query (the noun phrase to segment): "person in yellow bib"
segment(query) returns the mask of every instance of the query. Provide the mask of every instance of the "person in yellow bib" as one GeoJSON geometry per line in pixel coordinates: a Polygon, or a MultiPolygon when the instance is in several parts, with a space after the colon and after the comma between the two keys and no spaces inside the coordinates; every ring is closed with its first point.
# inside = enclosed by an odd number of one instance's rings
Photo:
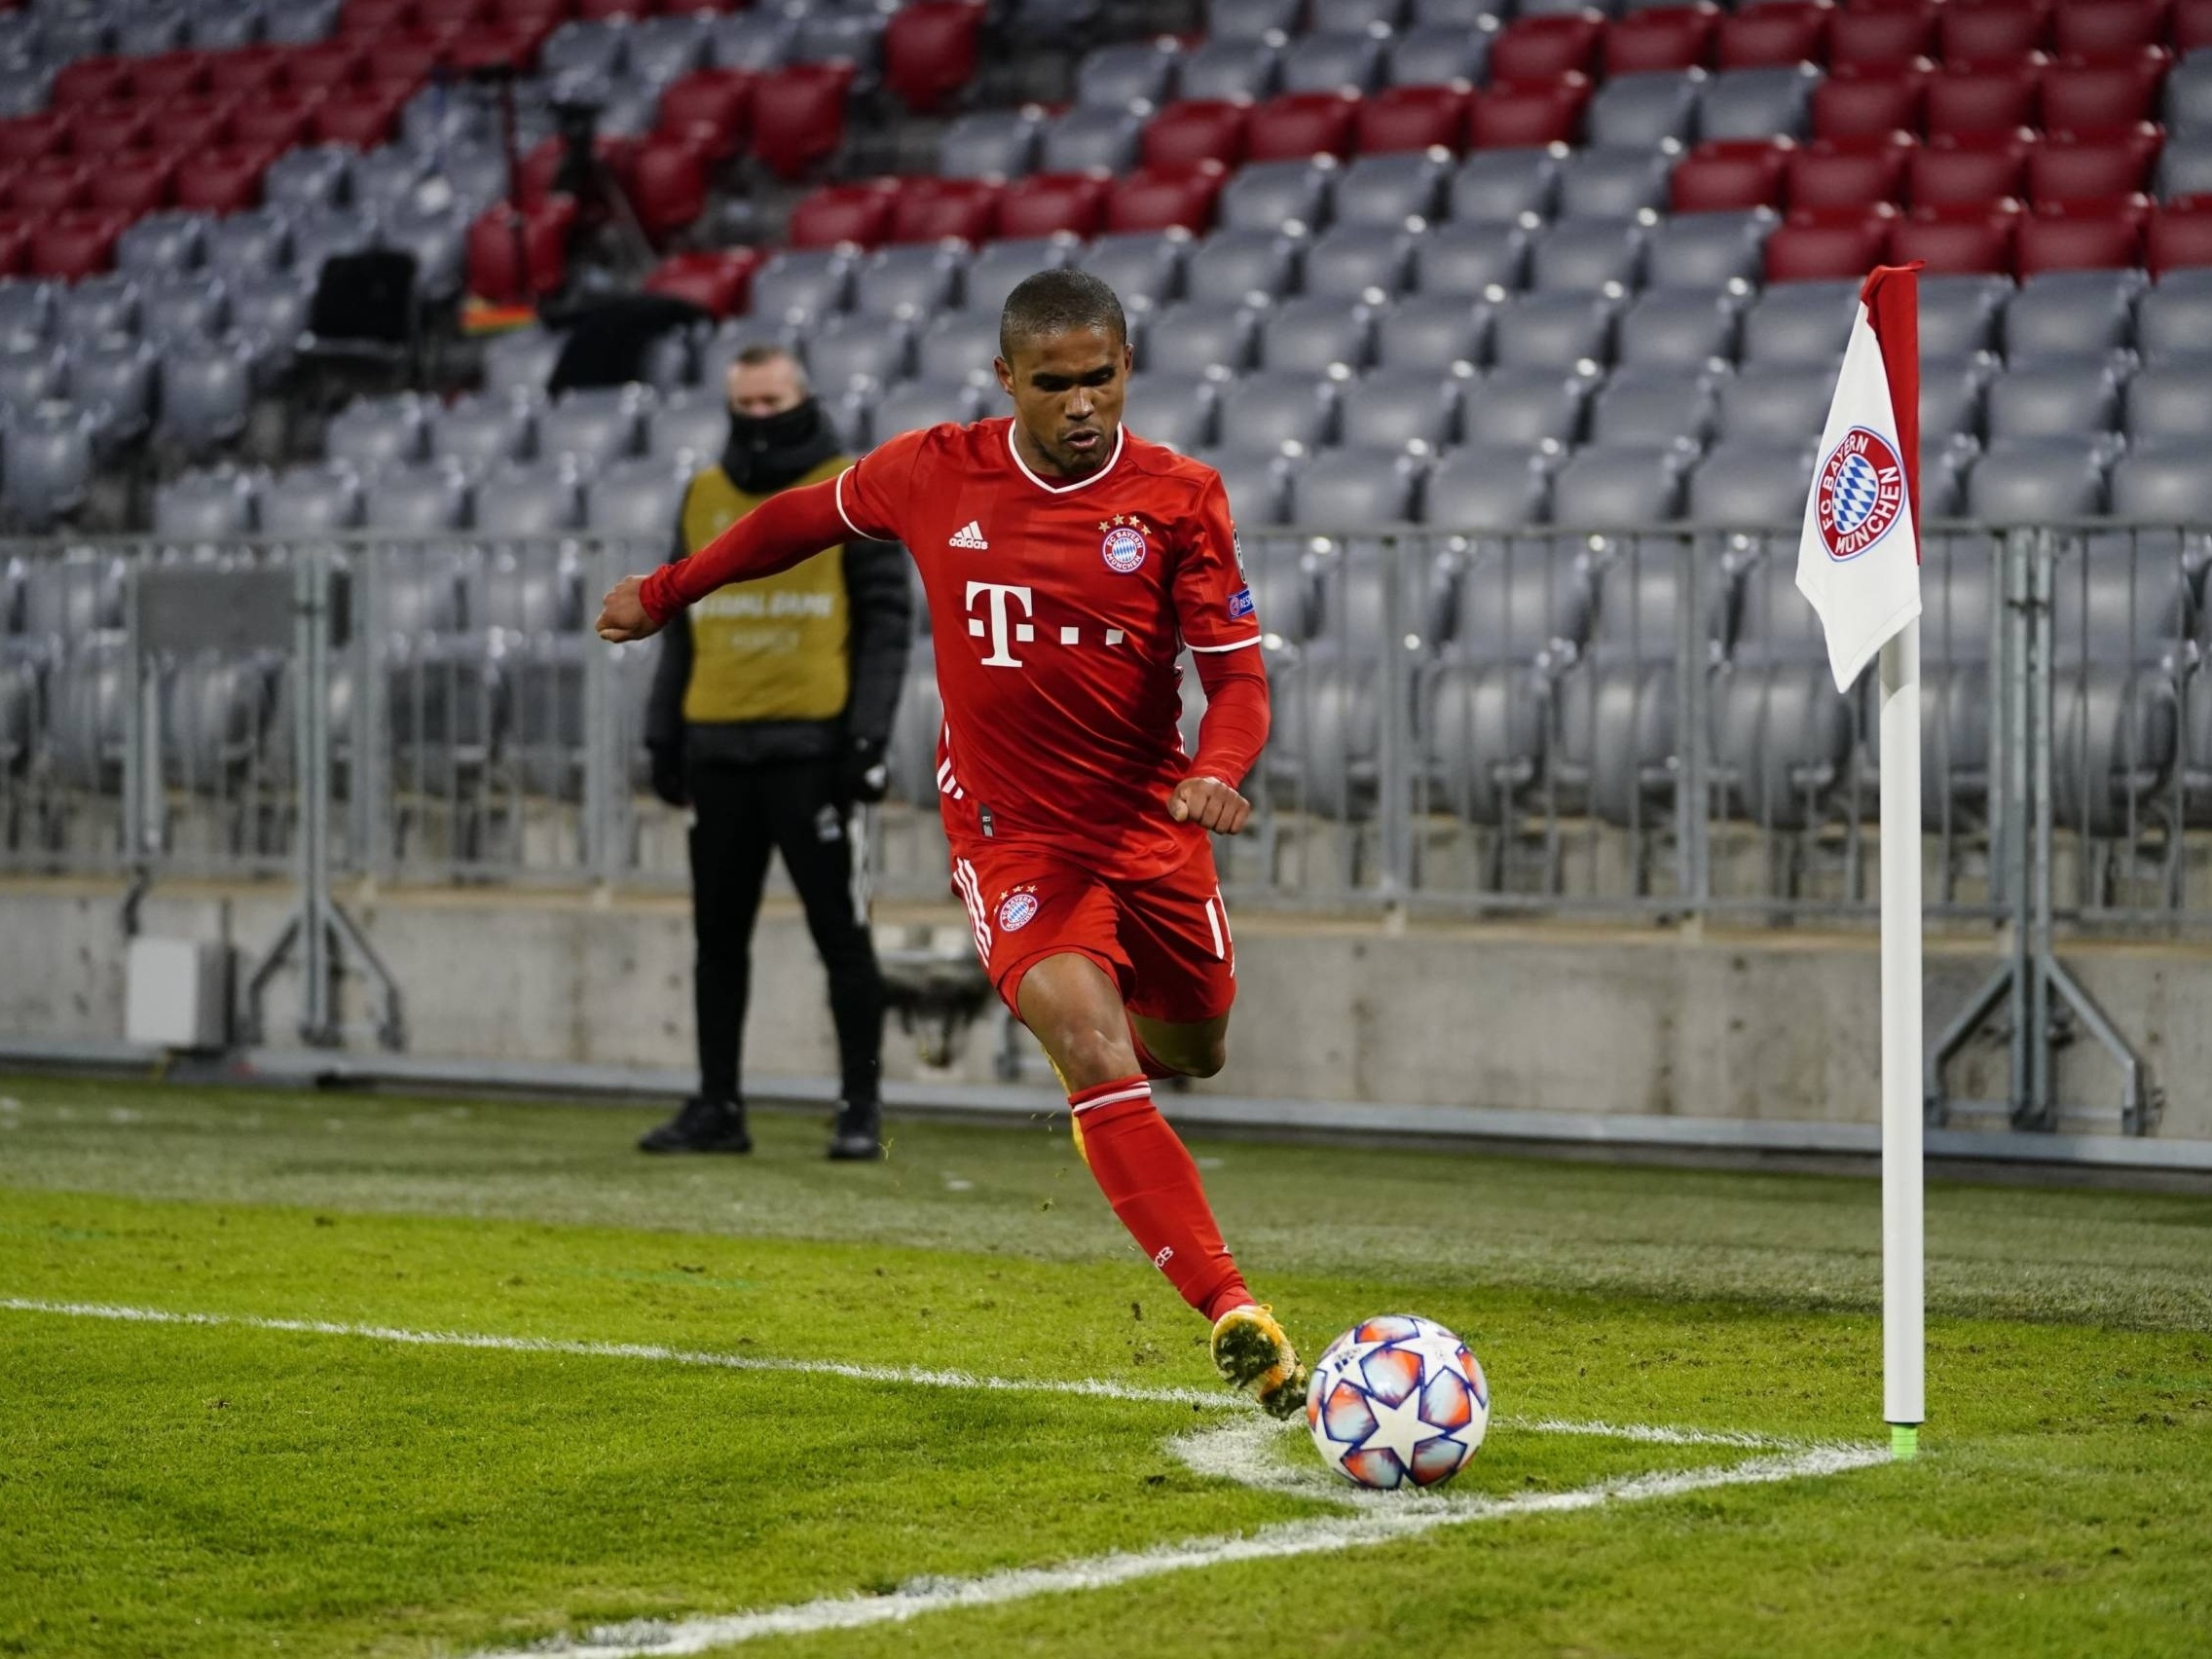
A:
{"type": "MultiPolygon", "coordinates": [[[[671,805],[690,807],[699,1092],[638,1143],[645,1152],[748,1152],[751,1148],[740,1083],[741,1037],[749,993],[752,935],[772,852],[782,854],[827,973],[841,1067],[841,1102],[829,1152],[833,1160],[880,1157],[880,1064],[885,993],[855,878],[854,807],[882,798],[886,777],[884,756],[913,628],[905,553],[895,543],[853,538],[772,577],[731,583],[711,594],[664,631],[645,727],[654,792],[671,805]]],[[[673,558],[686,558],[773,493],[833,478],[851,463],[796,358],[780,346],[752,346],[729,367],[730,435],[719,462],[695,474],[683,497],[673,558]]]]}

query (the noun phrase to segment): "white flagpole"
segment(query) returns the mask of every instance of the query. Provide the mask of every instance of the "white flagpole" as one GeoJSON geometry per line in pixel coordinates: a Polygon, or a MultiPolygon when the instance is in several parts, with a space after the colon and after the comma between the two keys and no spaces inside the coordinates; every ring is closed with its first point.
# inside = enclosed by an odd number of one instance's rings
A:
{"type": "Polygon", "coordinates": [[[1891,1427],[1893,1456],[1900,1459],[1914,1457],[1925,1408],[1923,1108],[1923,1015],[1920,623],[1917,617],[1881,647],[1879,655],[1881,972],[1884,1415],[1891,1427]]]}

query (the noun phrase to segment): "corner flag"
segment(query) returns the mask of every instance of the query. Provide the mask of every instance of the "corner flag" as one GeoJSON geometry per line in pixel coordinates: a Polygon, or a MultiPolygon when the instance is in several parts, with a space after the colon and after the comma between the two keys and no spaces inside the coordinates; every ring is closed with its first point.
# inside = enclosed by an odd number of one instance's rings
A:
{"type": "Polygon", "coordinates": [[[1823,437],[1802,527],[1796,584],[1821,616],[1837,689],[1846,691],[1884,643],[1920,614],[1917,263],[1904,267],[1879,267],[1866,278],[1823,437]]]}

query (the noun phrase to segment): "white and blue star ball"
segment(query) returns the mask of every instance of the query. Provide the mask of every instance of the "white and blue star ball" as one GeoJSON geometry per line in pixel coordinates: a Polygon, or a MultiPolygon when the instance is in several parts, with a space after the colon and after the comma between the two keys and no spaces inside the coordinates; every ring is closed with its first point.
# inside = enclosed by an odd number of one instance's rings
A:
{"type": "Polygon", "coordinates": [[[1457,1336],[1438,1323],[1416,1315],[1392,1314],[1366,1319],[1332,1342],[1312,1370],[1306,1406],[1309,1430],[1324,1462],[1353,1484],[1376,1490],[1437,1486],[1451,1479],[1470,1458],[1486,1433],[1491,1398],[1481,1366],[1457,1336]]]}

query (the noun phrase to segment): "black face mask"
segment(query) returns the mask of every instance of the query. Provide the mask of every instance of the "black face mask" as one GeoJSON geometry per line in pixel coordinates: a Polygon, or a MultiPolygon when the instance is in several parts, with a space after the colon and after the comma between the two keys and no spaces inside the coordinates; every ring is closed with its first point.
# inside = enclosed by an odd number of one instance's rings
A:
{"type": "Polygon", "coordinates": [[[722,461],[724,471],[740,490],[756,495],[783,489],[835,453],[835,438],[817,398],[810,397],[791,409],[766,416],[751,416],[733,411],[722,461]]]}

